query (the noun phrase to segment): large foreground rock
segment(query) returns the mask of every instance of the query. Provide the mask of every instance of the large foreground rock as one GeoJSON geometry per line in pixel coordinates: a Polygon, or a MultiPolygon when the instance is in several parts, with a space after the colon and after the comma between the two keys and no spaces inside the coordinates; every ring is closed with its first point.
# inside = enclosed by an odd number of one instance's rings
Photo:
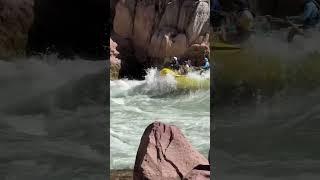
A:
{"type": "Polygon", "coordinates": [[[192,170],[196,167],[200,165],[209,165],[208,160],[192,147],[192,146],[187,140],[178,128],[174,126],[168,125],[159,122],[155,122],[147,127],[141,139],[140,145],[137,153],[136,160],[134,168],[134,180],[149,179],[181,179],[188,175],[187,179],[198,175],[202,177],[204,172],[198,172],[198,170],[192,170]]]}
{"type": "Polygon", "coordinates": [[[0,0],[0,58],[6,58],[15,56],[20,55],[24,55],[28,37],[28,32],[32,24],[33,20],[33,8],[34,0],[0,0]]]}
{"type": "Polygon", "coordinates": [[[113,21],[113,31],[122,37],[130,39],[133,43],[137,57],[142,62],[146,61],[145,55],[154,58],[162,58],[174,56],[186,57],[186,53],[190,47],[196,44],[200,45],[204,44],[208,46],[209,40],[209,19],[210,13],[209,0],[144,0],[118,0],[115,6],[115,13],[113,21]]]}
{"type": "Polygon", "coordinates": [[[186,175],[183,179],[184,180],[210,180],[210,165],[199,165],[196,167],[186,175]]]}

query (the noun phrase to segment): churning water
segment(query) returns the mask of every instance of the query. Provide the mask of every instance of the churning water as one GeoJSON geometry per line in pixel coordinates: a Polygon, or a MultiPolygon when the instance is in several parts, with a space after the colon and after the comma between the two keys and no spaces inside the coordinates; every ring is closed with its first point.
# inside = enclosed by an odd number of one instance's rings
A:
{"type": "Polygon", "coordinates": [[[226,180],[232,179],[263,180],[319,179],[320,157],[319,153],[320,149],[319,141],[320,137],[320,78],[320,55],[319,46],[314,43],[316,39],[300,39],[292,44],[280,42],[278,38],[270,37],[253,41],[251,46],[254,50],[232,54],[217,54],[216,58],[217,64],[217,94],[216,105],[213,110],[216,126],[215,147],[216,153],[215,173],[217,179],[226,180]],[[224,102],[227,97],[233,101],[224,102]]]}
{"type": "Polygon", "coordinates": [[[106,61],[64,60],[59,60],[54,56],[50,56],[44,59],[22,59],[14,61],[0,61],[0,139],[1,143],[0,154],[0,179],[55,179],[105,179],[105,169],[108,158],[105,154],[107,146],[105,141],[106,105],[105,71],[106,61]]]}
{"type": "MultiPolygon", "coordinates": [[[[111,136],[111,140],[110,144],[111,148],[111,169],[118,169],[133,168],[137,151],[141,137],[145,129],[148,125],[156,120],[176,126],[181,129],[184,134],[191,144],[206,157],[208,156],[210,143],[210,94],[209,90],[188,91],[181,91],[177,88],[175,79],[171,76],[161,77],[156,69],[149,69],[144,81],[129,80],[123,79],[110,82],[110,109],[111,127],[110,132],[111,136]]],[[[206,77],[202,77],[195,73],[188,75],[194,78],[204,78],[209,77],[210,73],[202,74],[206,77]]]]}

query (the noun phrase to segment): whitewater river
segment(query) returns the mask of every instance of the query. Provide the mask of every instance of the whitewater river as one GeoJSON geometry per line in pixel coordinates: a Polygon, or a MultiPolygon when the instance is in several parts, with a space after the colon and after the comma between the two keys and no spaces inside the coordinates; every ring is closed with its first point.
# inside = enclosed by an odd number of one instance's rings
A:
{"type": "Polygon", "coordinates": [[[84,180],[105,178],[105,169],[108,157],[105,153],[107,148],[105,131],[106,123],[106,96],[105,73],[106,61],[86,61],[78,59],[72,61],[64,60],[58,60],[54,55],[43,59],[23,59],[8,62],[0,60],[0,97],[1,101],[0,108],[0,179],[71,179],[84,180]]]}
{"type": "MultiPolygon", "coordinates": [[[[145,81],[128,80],[124,79],[110,82],[110,102],[111,120],[110,124],[111,144],[111,159],[110,161],[112,169],[120,169],[133,168],[136,154],[140,141],[142,135],[145,129],[148,125],[156,120],[176,126],[181,129],[184,134],[189,141],[198,150],[206,157],[208,157],[210,142],[210,90],[200,90],[193,92],[188,91],[182,92],[176,89],[176,83],[173,77],[169,76],[160,78],[159,73],[155,68],[148,71],[145,81]]],[[[201,78],[198,74],[189,74],[194,78],[201,78]]],[[[203,75],[209,77],[209,73],[203,75]]]]}
{"type": "Polygon", "coordinates": [[[253,39],[250,50],[231,54],[216,52],[217,88],[215,107],[212,112],[214,116],[216,125],[215,152],[216,157],[215,170],[216,179],[225,180],[233,179],[258,180],[313,180],[320,179],[320,157],[319,153],[320,125],[320,56],[317,36],[311,39],[304,39],[298,38],[293,43],[289,44],[276,37],[266,37],[253,39]]]}

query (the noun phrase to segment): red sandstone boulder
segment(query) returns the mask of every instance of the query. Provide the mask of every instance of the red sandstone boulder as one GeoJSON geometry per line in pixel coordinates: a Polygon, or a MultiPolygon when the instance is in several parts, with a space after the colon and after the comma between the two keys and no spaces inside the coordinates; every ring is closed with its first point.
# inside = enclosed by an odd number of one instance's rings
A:
{"type": "MultiPolygon", "coordinates": [[[[194,173],[200,173],[196,172],[190,172],[199,165],[207,165],[209,164],[207,159],[192,147],[192,146],[187,140],[182,133],[176,126],[168,125],[159,122],[155,122],[147,127],[141,139],[140,145],[137,153],[136,158],[134,169],[134,180],[148,179],[152,180],[157,179],[182,179],[188,174],[193,173],[189,176],[194,178],[194,173]]],[[[200,174],[203,175],[202,171],[200,174]]]]}
{"type": "Polygon", "coordinates": [[[204,64],[204,60],[205,56],[209,56],[210,54],[210,50],[208,45],[204,43],[200,44],[195,44],[189,47],[187,51],[185,56],[189,58],[195,66],[202,66],[204,64]]]}
{"type": "Polygon", "coordinates": [[[210,165],[199,165],[196,167],[186,175],[183,179],[184,180],[210,180],[210,165]]]}

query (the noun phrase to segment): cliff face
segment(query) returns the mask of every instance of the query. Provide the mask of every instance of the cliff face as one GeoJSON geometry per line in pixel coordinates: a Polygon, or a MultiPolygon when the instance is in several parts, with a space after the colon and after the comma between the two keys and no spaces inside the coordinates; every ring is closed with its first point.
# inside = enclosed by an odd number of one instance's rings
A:
{"type": "Polygon", "coordinates": [[[199,54],[192,54],[187,50],[203,49],[191,52],[202,53],[202,56],[209,51],[208,45],[209,41],[209,17],[210,11],[209,0],[126,0],[119,0],[111,2],[115,5],[113,27],[114,32],[121,37],[129,39],[132,41],[137,59],[141,62],[145,62],[147,57],[156,58],[162,58],[174,56],[199,56],[199,54]]]}
{"type": "Polygon", "coordinates": [[[35,0],[34,11],[35,19],[29,34],[29,38],[27,52],[30,55],[51,52],[56,53],[63,57],[69,58],[75,56],[79,56],[88,59],[106,59],[110,56],[106,52],[106,47],[109,42],[107,31],[108,15],[108,1],[102,0],[93,0],[89,1],[85,0],[80,0],[76,1],[72,0],[35,0]]]}
{"type": "Polygon", "coordinates": [[[51,52],[56,53],[67,58],[77,56],[89,59],[107,59],[109,55],[106,52],[108,41],[108,32],[107,28],[108,16],[108,2],[104,0],[80,0],[76,1],[70,0],[0,0],[0,58],[9,58],[19,56],[24,56],[26,52],[29,55],[51,52]]]}
{"type": "Polygon", "coordinates": [[[33,20],[33,0],[0,0],[0,58],[8,58],[14,56],[24,55],[25,49],[27,42],[28,36],[28,32],[33,20]]]}

